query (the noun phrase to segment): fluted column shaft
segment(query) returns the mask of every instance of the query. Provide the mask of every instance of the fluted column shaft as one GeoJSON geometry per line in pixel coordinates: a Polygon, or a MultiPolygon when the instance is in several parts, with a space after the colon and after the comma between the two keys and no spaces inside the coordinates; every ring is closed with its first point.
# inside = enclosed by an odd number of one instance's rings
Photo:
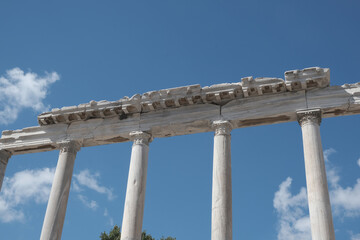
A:
{"type": "Polygon", "coordinates": [[[320,134],[321,112],[320,110],[310,110],[308,111],[302,111],[297,113],[299,123],[302,129],[304,154],[306,177],[308,201],[312,238],[314,240],[335,240],[335,236],[334,231],[332,215],[327,182],[325,166],[320,134]]]}
{"type": "Polygon", "coordinates": [[[217,121],[212,124],[215,131],[214,142],[213,168],[212,203],[212,211],[211,240],[232,240],[232,200],[231,165],[231,124],[227,121],[217,121]]]}
{"type": "Polygon", "coordinates": [[[4,178],[7,165],[9,158],[10,160],[11,154],[11,153],[5,150],[0,150],[0,189],[1,191],[2,183],[4,178]]]}
{"type": "Polygon", "coordinates": [[[69,193],[75,160],[77,152],[80,150],[80,144],[75,141],[69,141],[60,144],[60,152],[49,199],[45,216],[40,239],[43,240],[60,240],[61,238],[62,232],[66,211],[69,193]]]}
{"type": "Polygon", "coordinates": [[[145,197],[146,183],[148,159],[149,145],[150,140],[151,142],[151,135],[144,132],[139,131],[130,133],[130,136],[133,141],[128,180],[127,187],[124,210],[121,235],[121,240],[141,240],[142,227],[144,210],[145,197]]]}

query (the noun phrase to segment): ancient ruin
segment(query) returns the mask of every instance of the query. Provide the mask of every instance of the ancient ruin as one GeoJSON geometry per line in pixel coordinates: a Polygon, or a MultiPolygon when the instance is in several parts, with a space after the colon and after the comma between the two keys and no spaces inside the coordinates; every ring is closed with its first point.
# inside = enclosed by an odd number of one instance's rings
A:
{"type": "Polygon", "coordinates": [[[39,126],[15,130],[3,131],[0,141],[0,188],[2,183],[9,158],[14,155],[56,150],[60,150],[58,162],[49,199],[41,234],[41,240],[60,239],[64,221],[76,153],[83,147],[131,141],[133,142],[122,226],[122,240],[140,240],[144,207],[149,144],[155,138],[214,131],[213,177],[211,235],[212,240],[232,240],[232,209],[230,133],[232,129],[253,126],[298,121],[302,130],[308,199],[312,236],[314,240],[331,240],[335,239],[320,133],[320,123],[323,118],[360,114],[360,83],[330,86],[330,71],[326,68],[313,67],[305,69],[285,72],[285,80],[278,78],[256,78],[250,77],[242,78],[241,82],[219,84],[208,87],[193,85],[138,94],[115,101],[94,101],[76,106],[65,107],[40,114],[38,118],[39,126]]]}

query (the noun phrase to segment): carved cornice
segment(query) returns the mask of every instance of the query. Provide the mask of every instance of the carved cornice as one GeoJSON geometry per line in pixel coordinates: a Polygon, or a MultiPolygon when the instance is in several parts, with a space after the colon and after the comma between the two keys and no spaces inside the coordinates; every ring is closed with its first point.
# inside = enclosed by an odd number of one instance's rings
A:
{"type": "Polygon", "coordinates": [[[215,132],[215,136],[218,135],[230,135],[231,131],[233,127],[231,123],[228,121],[222,120],[218,120],[220,121],[214,121],[212,125],[212,129],[213,128],[215,132]]]}
{"type": "Polygon", "coordinates": [[[8,151],[4,150],[0,150],[0,161],[2,164],[7,165],[8,161],[12,154],[8,151]]]}
{"type": "Polygon", "coordinates": [[[64,152],[75,154],[80,150],[81,146],[81,144],[77,141],[62,141],[64,142],[60,142],[59,145],[60,153],[66,153],[64,152]]]}
{"type": "Polygon", "coordinates": [[[297,119],[300,126],[304,126],[306,124],[311,123],[315,123],[319,125],[321,124],[322,117],[321,116],[321,110],[319,109],[315,109],[313,110],[306,110],[297,112],[297,119]]]}
{"type": "Polygon", "coordinates": [[[141,144],[150,145],[148,144],[152,141],[152,137],[151,134],[141,131],[134,131],[129,134],[131,142],[132,140],[134,145],[141,144]]]}
{"type": "Polygon", "coordinates": [[[78,121],[84,121],[97,118],[101,119],[118,117],[121,121],[137,113],[144,113],[168,109],[177,108],[200,104],[212,104],[223,105],[235,99],[239,99],[255,97],[265,95],[281,94],[285,92],[293,92],[316,88],[321,88],[329,86],[330,80],[330,72],[328,68],[313,67],[300,70],[289,71],[285,72],[285,81],[280,78],[266,78],[262,77],[258,78],[249,77],[243,78],[241,82],[216,84],[211,86],[202,87],[199,85],[191,85],[187,86],[148,92],[141,94],[136,94],[131,97],[124,97],[117,101],[93,101],[75,106],[51,109],[53,111],[43,113],[38,116],[38,121],[40,125],[67,124],[78,121]]]}
{"type": "Polygon", "coordinates": [[[136,115],[123,120],[117,119],[102,120],[98,119],[92,119],[74,124],[70,127],[66,124],[56,124],[45,126],[28,127],[23,129],[3,131],[0,140],[0,149],[9,151],[14,155],[48,151],[59,149],[58,143],[70,139],[81,142],[82,147],[96,146],[129,141],[129,133],[135,130],[142,130],[151,133],[154,138],[170,137],[214,131],[209,123],[219,119],[220,110],[222,118],[230,121],[234,125],[232,129],[297,121],[296,112],[302,109],[321,109],[323,118],[328,118],[360,114],[360,83],[329,87],[310,91],[292,92],[256,97],[250,99],[240,99],[234,100],[221,107],[214,104],[201,104],[164,111],[158,111],[148,114],[136,115]]]}

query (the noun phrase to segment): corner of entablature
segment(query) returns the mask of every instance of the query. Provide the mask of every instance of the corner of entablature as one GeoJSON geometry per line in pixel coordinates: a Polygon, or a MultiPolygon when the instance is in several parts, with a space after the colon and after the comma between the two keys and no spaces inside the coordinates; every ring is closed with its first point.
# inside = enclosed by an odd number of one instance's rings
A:
{"type": "Polygon", "coordinates": [[[8,161],[12,155],[12,152],[4,149],[1,149],[0,152],[0,160],[3,164],[7,164],[8,162],[8,161]]]}

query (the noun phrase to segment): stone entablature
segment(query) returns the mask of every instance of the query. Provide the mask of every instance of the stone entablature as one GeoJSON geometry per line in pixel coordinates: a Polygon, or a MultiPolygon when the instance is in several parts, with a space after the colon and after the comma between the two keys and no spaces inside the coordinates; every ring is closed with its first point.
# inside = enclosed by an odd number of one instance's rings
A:
{"type": "Polygon", "coordinates": [[[149,92],[142,95],[136,95],[129,99],[112,102],[103,101],[80,105],[76,107],[66,107],[50,113],[41,114],[39,118],[60,118],[67,116],[66,121],[14,130],[4,130],[0,139],[0,150],[6,150],[15,155],[28,153],[48,151],[60,149],[60,144],[65,141],[77,141],[84,147],[131,141],[131,132],[138,131],[147,132],[154,138],[167,137],[213,131],[213,122],[219,120],[229,121],[233,129],[247,127],[297,121],[297,114],[300,110],[319,109],[322,113],[322,118],[360,114],[360,83],[323,87],[325,82],[329,82],[328,69],[311,68],[296,72],[297,77],[286,78],[285,85],[291,81],[301,81],[306,83],[306,89],[289,91],[289,88],[284,89],[282,79],[266,78],[255,79],[247,78],[240,83],[230,84],[222,84],[201,88],[198,84],[185,87],[149,92]],[[179,106],[168,106],[171,99],[178,99],[179,106]],[[251,92],[248,97],[243,96],[246,88],[251,92]],[[319,81],[316,87],[311,81],[319,81]],[[128,113],[118,109],[127,108],[128,113]],[[258,87],[253,91],[248,89],[253,87],[258,87]],[[92,116],[86,115],[92,111],[92,116]],[[272,91],[277,88],[281,90],[272,91]],[[314,72],[318,72],[317,76],[314,72]]]}
{"type": "Polygon", "coordinates": [[[321,88],[329,86],[330,80],[330,72],[328,68],[313,67],[300,70],[289,71],[285,72],[285,80],[278,78],[256,78],[250,77],[242,78],[241,83],[229,83],[219,84],[201,88],[200,84],[148,92],[141,95],[137,93],[130,98],[125,97],[117,101],[94,101],[76,106],[64,107],[60,109],[56,108],[49,112],[43,113],[38,116],[38,121],[40,125],[48,125],[62,123],[68,123],[76,121],[83,121],[96,118],[108,118],[117,116],[121,119],[125,119],[130,115],[137,113],[141,113],[173,108],[177,108],[197,104],[204,104],[208,103],[213,104],[222,105],[234,99],[238,99],[259,96],[265,94],[273,94],[282,93],[288,91],[298,91],[315,88],[321,88]]]}

